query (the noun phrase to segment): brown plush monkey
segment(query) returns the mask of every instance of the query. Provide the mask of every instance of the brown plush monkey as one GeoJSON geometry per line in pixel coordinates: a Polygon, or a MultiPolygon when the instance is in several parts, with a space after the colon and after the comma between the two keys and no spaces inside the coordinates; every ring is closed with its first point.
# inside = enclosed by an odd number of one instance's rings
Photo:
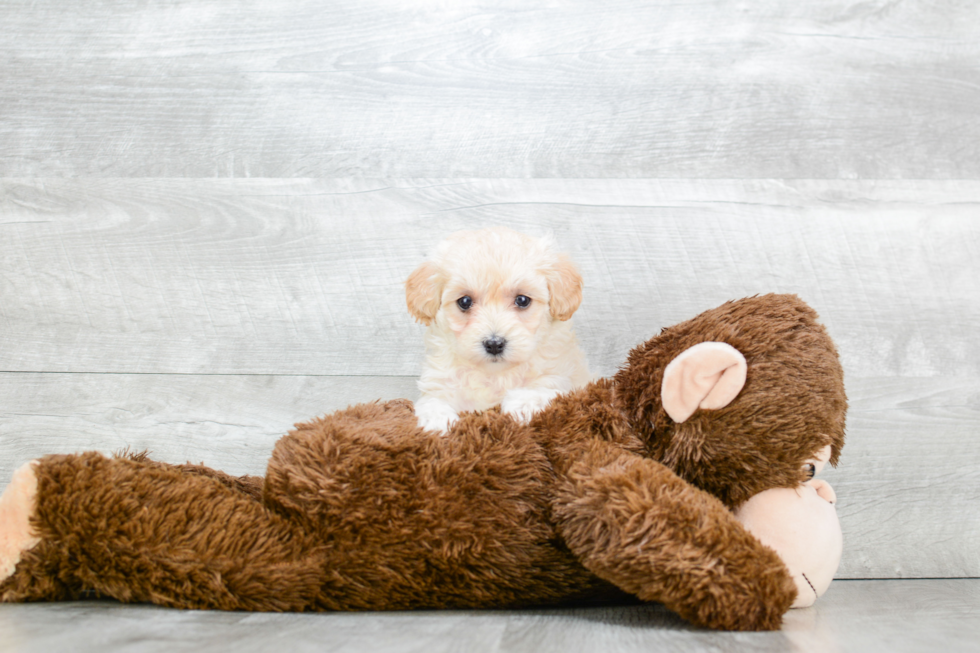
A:
{"type": "Polygon", "coordinates": [[[464,414],[445,438],[418,428],[410,401],[362,404],[298,426],[276,444],[265,477],[234,478],[201,466],[163,464],[138,456],[108,458],[96,453],[48,456],[22,466],[0,499],[0,595],[3,601],[56,600],[92,595],[178,607],[244,610],[375,610],[448,607],[467,608],[581,604],[634,598],[662,603],[694,624],[721,629],[776,629],[798,593],[787,565],[738,521],[732,511],[767,489],[800,487],[812,472],[807,463],[821,454],[835,465],[843,442],[846,402],[837,352],[814,312],[795,296],[768,295],[728,303],[666,330],[634,350],[618,374],[557,398],[525,426],[498,410],[464,414]],[[705,362],[687,351],[704,342],[727,344],[745,362],[705,362]]]}

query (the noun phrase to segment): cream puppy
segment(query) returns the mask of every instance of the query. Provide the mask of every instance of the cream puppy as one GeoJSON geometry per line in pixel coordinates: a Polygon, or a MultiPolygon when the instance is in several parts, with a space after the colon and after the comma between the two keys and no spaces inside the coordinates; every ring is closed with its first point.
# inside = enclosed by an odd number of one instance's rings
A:
{"type": "Polygon", "coordinates": [[[444,433],[458,418],[459,412],[485,409],[500,404],[503,411],[525,422],[557,395],[585,385],[591,378],[569,320],[582,301],[582,278],[567,256],[556,252],[551,238],[534,238],[503,227],[455,233],[439,244],[434,256],[415,270],[406,281],[406,299],[410,314],[428,327],[425,340],[427,355],[418,385],[422,396],[414,405],[420,427],[444,433]]]}

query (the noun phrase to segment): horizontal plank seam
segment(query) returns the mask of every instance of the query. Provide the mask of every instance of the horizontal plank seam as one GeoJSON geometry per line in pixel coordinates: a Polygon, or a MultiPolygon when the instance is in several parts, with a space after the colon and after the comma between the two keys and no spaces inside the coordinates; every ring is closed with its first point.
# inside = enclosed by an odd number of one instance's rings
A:
{"type": "Polygon", "coordinates": [[[925,576],[921,577],[863,577],[833,578],[834,582],[859,581],[908,581],[931,580],[980,580],[979,576],[952,576],[948,577],[932,576],[925,576]]]}
{"type": "Polygon", "coordinates": [[[418,378],[418,375],[390,375],[368,374],[328,374],[284,373],[271,372],[267,373],[244,372],[240,373],[176,372],[116,372],[94,371],[38,371],[16,370],[0,370],[0,374],[67,375],[77,374],[82,375],[114,375],[127,376],[134,375],[157,376],[263,376],[290,377],[339,378],[378,378],[407,379],[418,378]]]}
{"type": "MultiPolygon", "coordinates": [[[[606,177],[584,176],[577,177],[533,176],[502,177],[498,176],[445,176],[446,183],[423,186],[397,186],[359,191],[328,193],[283,193],[246,195],[252,197],[357,195],[388,190],[418,190],[471,183],[487,180],[498,180],[522,182],[633,182],[656,181],[695,182],[708,184],[723,183],[744,183],[765,181],[828,182],[842,186],[856,186],[876,181],[918,183],[933,185],[941,185],[953,182],[980,184],[978,177],[906,177],[892,176],[862,177],[849,179],[827,176],[772,176],[750,177],[716,176],[684,176],[663,175],[659,176],[626,176],[606,177]]],[[[52,175],[33,176],[13,175],[0,175],[0,182],[32,184],[48,182],[82,181],[112,183],[142,183],[165,182],[176,184],[210,182],[238,182],[244,184],[278,181],[294,182],[362,179],[348,175],[326,174],[306,177],[258,176],[254,177],[230,175],[214,176],[164,176],[132,175],[116,176],[80,175],[68,177],[52,175]]],[[[382,181],[406,181],[436,179],[441,177],[421,176],[378,175],[370,178],[382,181]]],[[[941,202],[943,206],[960,205],[974,205],[974,201],[964,202],[941,202]]],[[[586,204],[582,206],[608,206],[615,207],[620,205],[596,205],[586,204]]],[[[695,202],[710,202],[710,200],[691,200],[695,202]]],[[[550,205],[553,202],[535,202],[550,205]]],[[[0,161],[10,157],[0,156],[0,161]]],[[[621,205],[627,208],[635,205],[621,205]]]]}
{"type": "MultiPolygon", "coordinates": [[[[334,374],[267,372],[167,372],[109,371],[77,370],[0,370],[0,374],[46,374],[55,375],[82,374],[105,375],[145,375],[168,376],[268,376],[334,378],[419,378],[418,374],[370,374],[358,373],[334,374]]],[[[980,380],[979,376],[971,375],[904,376],[900,375],[860,376],[854,375],[850,382],[884,379],[891,380],[928,380],[969,381],[980,380]]],[[[866,408],[850,407],[850,413],[859,413],[884,412],[894,410],[891,408],[866,408]]],[[[964,404],[963,407],[974,407],[973,404],[964,404]]]]}

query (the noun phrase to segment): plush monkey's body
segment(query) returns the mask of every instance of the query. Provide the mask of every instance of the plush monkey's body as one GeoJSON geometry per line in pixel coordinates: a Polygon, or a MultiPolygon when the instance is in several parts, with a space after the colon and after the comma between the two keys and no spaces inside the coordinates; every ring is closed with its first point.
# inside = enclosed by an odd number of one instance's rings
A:
{"type": "Polygon", "coordinates": [[[777,629],[797,590],[782,560],[745,530],[730,513],[752,493],[802,482],[802,460],[826,444],[839,454],[846,404],[835,349],[810,308],[793,297],[768,296],[730,303],[670,329],[633,352],[628,365],[615,376],[560,397],[525,426],[496,410],[464,415],[446,437],[418,429],[410,401],[359,405],[300,426],[276,444],[265,476],[236,479],[201,466],[156,463],[141,456],[108,458],[95,453],[43,457],[32,466],[38,486],[29,523],[38,542],[22,553],[12,575],[0,584],[3,601],[70,599],[90,594],[178,607],[256,610],[374,610],[452,607],[506,607],[596,602],[632,596],[662,603],[695,624],[726,629],[777,629]],[[685,424],[672,424],[659,407],[659,370],[678,352],[655,345],[663,341],[687,348],[690,339],[719,340],[755,341],[758,354],[747,353],[749,375],[740,398],[724,409],[698,411],[685,424]],[[793,373],[787,394],[767,398],[775,409],[738,406],[778,387],[769,377],[793,373]],[[815,407],[791,405],[799,391],[824,397],[815,407]],[[749,413],[762,429],[741,428],[749,413]],[[707,432],[701,413],[712,418],[713,429],[707,432]],[[662,463],[667,458],[681,475],[662,463]]]}

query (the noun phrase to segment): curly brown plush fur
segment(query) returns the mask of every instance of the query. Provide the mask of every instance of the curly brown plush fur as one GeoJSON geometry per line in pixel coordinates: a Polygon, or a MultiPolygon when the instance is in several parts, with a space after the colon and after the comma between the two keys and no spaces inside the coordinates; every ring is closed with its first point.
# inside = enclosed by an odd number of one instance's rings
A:
{"type": "Polygon", "coordinates": [[[846,405],[837,353],[813,312],[795,297],[767,296],[730,303],[670,329],[635,350],[619,374],[559,398],[525,426],[496,410],[464,415],[446,438],[418,429],[410,401],[358,405],[299,426],[276,444],[265,478],[234,478],[198,465],[171,466],[138,456],[109,458],[93,453],[44,457],[34,468],[39,483],[31,525],[41,541],[22,555],[12,575],[0,584],[3,601],[71,599],[87,594],[179,607],[254,610],[365,610],[505,607],[621,600],[628,595],[661,603],[697,625],[728,629],[776,629],[797,592],[784,564],[736,521],[729,509],[759,490],[799,483],[803,461],[828,442],[839,455],[846,405]],[[742,395],[726,409],[699,412],[682,425],[673,424],[659,406],[659,374],[672,356],[700,339],[726,341],[745,352],[750,373],[742,395]]]}
{"type": "Polygon", "coordinates": [[[623,405],[629,406],[631,426],[647,446],[650,457],[660,460],[686,480],[722,499],[730,508],[736,508],[753,495],[773,487],[793,487],[805,478],[800,463],[813,453],[815,441],[820,447],[831,445],[831,464],[836,466],[843,445],[847,404],[843,382],[843,374],[834,345],[818,321],[816,312],[793,295],[768,295],[725,304],[668,329],[630,353],[626,367],[615,376],[623,405]],[[697,412],[682,424],[675,424],[662,407],[658,394],[665,366],[680,352],[706,340],[728,343],[744,355],[748,365],[747,379],[738,400],[721,409],[697,412]]]}

